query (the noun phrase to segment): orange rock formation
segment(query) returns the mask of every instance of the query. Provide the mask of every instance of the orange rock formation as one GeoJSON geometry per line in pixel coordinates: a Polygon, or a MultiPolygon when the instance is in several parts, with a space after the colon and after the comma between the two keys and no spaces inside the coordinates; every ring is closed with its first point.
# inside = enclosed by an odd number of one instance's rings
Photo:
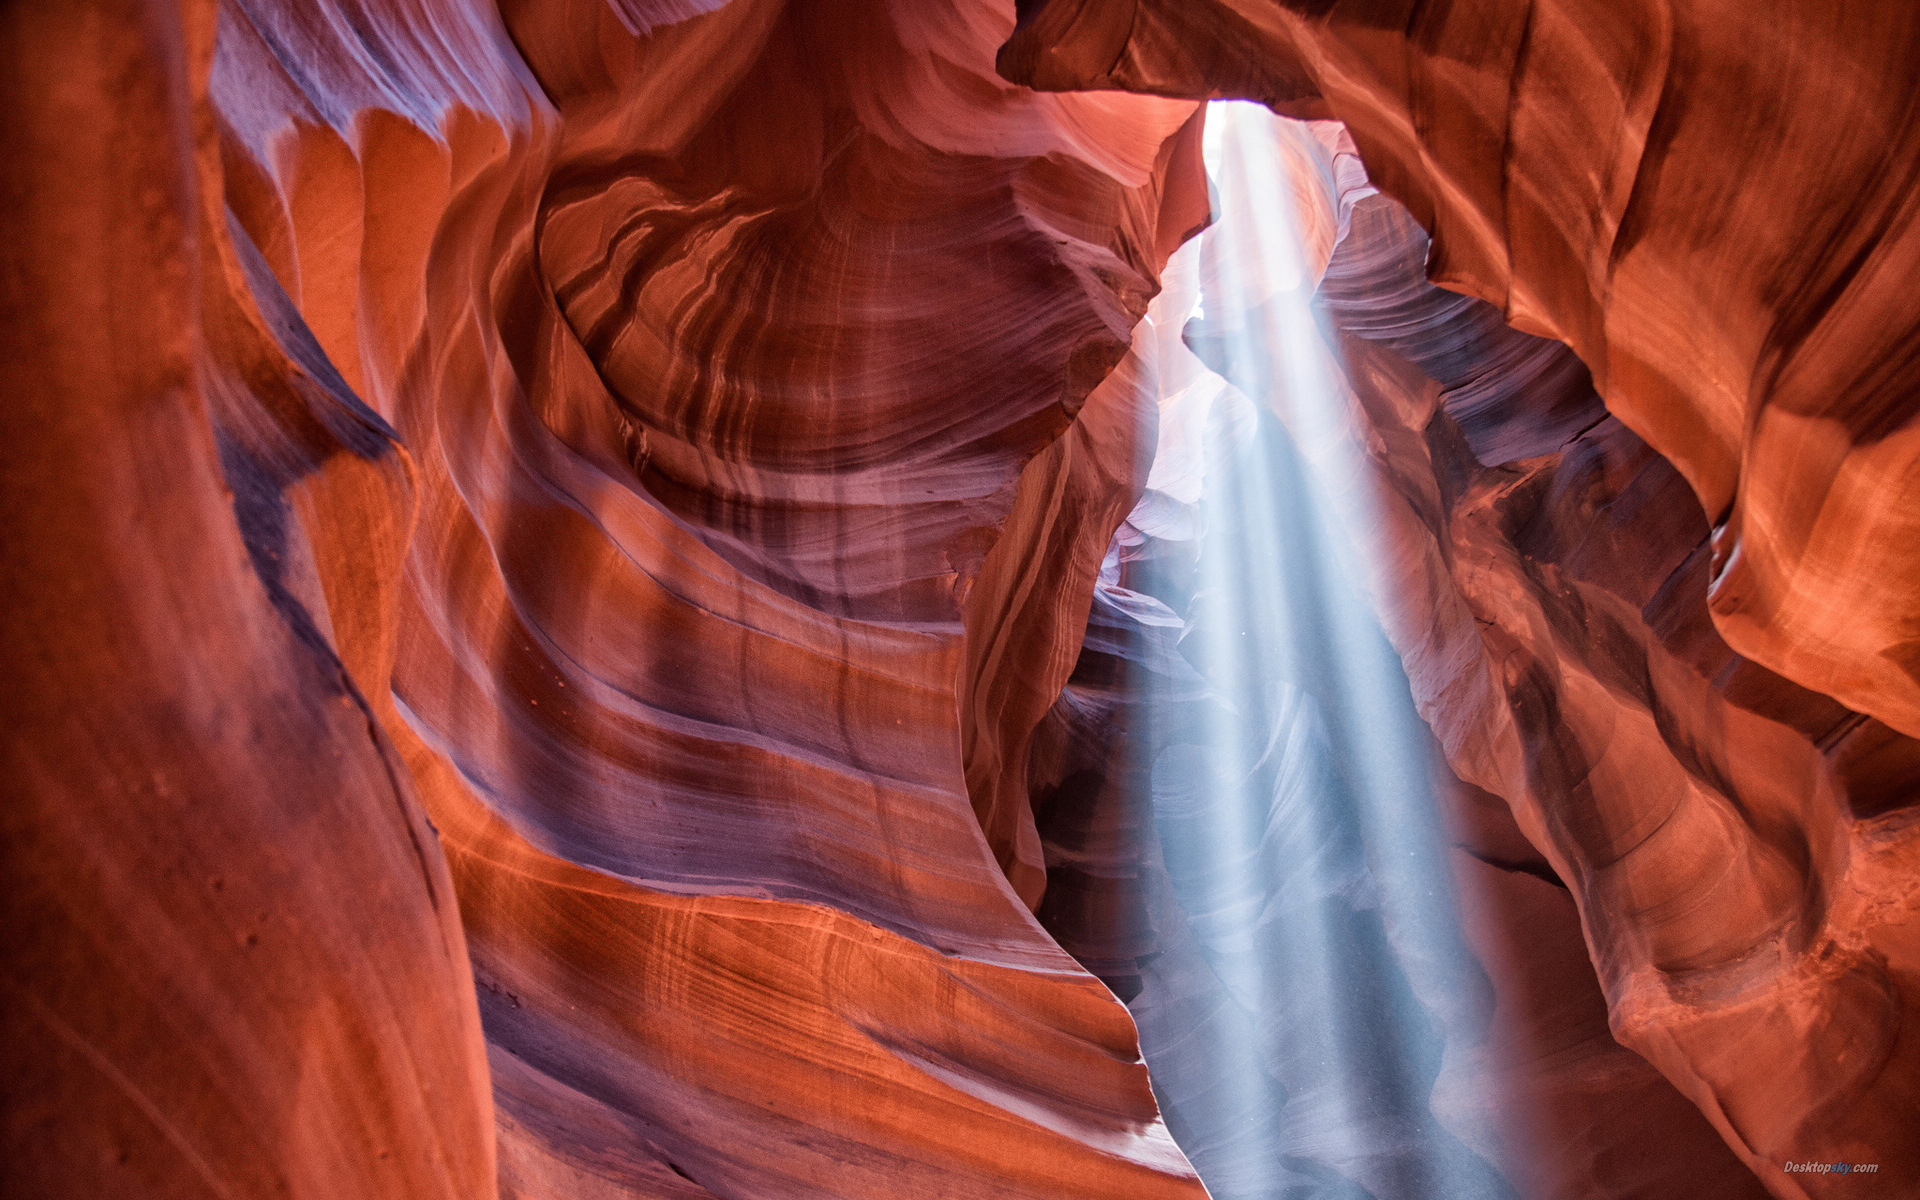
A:
{"type": "Polygon", "coordinates": [[[1530,1165],[1435,1091],[1449,1143],[1521,1195],[1754,1195],[1802,1196],[1841,1184],[1782,1173],[1785,1158],[1892,1158],[1918,1104],[1914,807],[1920,775],[1920,605],[1910,275],[1915,125],[1906,118],[1920,17],[1891,2],[1820,15],[1799,6],[1179,3],[910,4],[892,0],[78,0],[0,10],[7,120],[0,324],[12,377],[0,435],[6,768],[2,1140],[9,1196],[386,1197],[1205,1196],[1147,1084],[1184,960],[1147,826],[1098,786],[1062,800],[1063,763],[1098,763],[1112,731],[1082,718],[1135,699],[1100,671],[1140,630],[1091,611],[1103,556],[1147,484],[1164,356],[1142,318],[1170,255],[1209,221],[1199,100],[1234,95],[1346,122],[1382,198],[1361,203],[1321,290],[1389,519],[1349,534],[1391,553],[1405,589],[1369,592],[1444,761],[1465,933],[1492,984],[1477,1036],[1447,1034],[1458,1073],[1501,1077],[1565,1155],[1530,1165]],[[1123,870],[1063,872],[1062,848],[1097,827],[1123,870]]]}

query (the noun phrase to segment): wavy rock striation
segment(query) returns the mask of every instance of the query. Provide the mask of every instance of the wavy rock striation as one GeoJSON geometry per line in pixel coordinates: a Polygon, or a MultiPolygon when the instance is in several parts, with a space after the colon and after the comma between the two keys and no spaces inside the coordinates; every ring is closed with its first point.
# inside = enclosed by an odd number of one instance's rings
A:
{"type": "MultiPolygon", "coordinates": [[[[1603,1035],[1595,990],[1605,990],[1614,1034],[1660,1068],[1779,1196],[1828,1187],[1782,1172],[1786,1161],[1885,1158],[1899,1140],[1916,1072],[1903,1033],[1911,1010],[1913,805],[1920,791],[1916,742],[1734,654],[1706,615],[1709,527],[1679,472],[1605,411],[1567,349],[1508,329],[1488,305],[1433,288],[1421,278],[1427,239],[1403,208],[1383,198],[1353,200],[1323,145],[1317,227],[1354,205],[1318,293],[1349,392],[1344,454],[1326,443],[1327,431],[1294,429],[1297,456],[1378,570],[1361,574],[1452,772],[1450,816],[1462,854],[1453,865],[1466,937],[1494,985],[1493,1011],[1476,1016],[1472,987],[1421,985],[1422,964],[1396,945],[1400,966],[1448,1039],[1431,1111],[1527,1194],[1664,1195],[1683,1169],[1698,1172],[1688,1186],[1748,1194],[1723,1157],[1701,1148],[1701,1124],[1675,1114],[1676,1095],[1603,1035]],[[1571,929],[1576,904],[1600,988],[1559,954],[1564,944],[1516,930],[1571,929]],[[1471,1110],[1488,1093],[1518,1107],[1504,1112],[1471,1110]],[[1368,467],[1358,489],[1345,472],[1354,455],[1368,467]],[[1596,1103],[1623,1115],[1594,1124],[1596,1103]]],[[[1133,1001],[1161,1091],[1220,1075],[1154,1043],[1159,1001],[1141,984],[1174,959],[1165,919],[1127,919],[1158,906],[1152,836],[1087,835],[1114,824],[1082,784],[1064,817],[1043,817],[1051,860],[1104,879],[1132,898],[1099,914],[1042,908],[1059,938],[1133,1001]]],[[[1125,647],[1166,640],[1160,621],[1110,611],[1117,630],[1090,641],[1080,675],[1113,674],[1100,655],[1120,654],[1147,681],[1125,703],[1071,686],[1055,716],[1093,741],[1131,736],[1125,706],[1196,685],[1176,654],[1125,647]]],[[[1186,342],[1231,373],[1221,333],[1244,317],[1209,292],[1205,321],[1186,325],[1186,342]]],[[[1162,496],[1128,520],[1161,533],[1120,549],[1123,561],[1176,562],[1162,496]]],[[[1073,772],[1060,766],[1037,780],[1036,809],[1051,813],[1073,772]]],[[[1207,995],[1212,972],[1189,964],[1172,995],[1207,995]]],[[[1167,1101],[1176,1130],[1209,1103],[1167,1101]]],[[[1267,371],[1233,380],[1253,395],[1267,371]]],[[[1188,1142],[1205,1173],[1209,1151],[1188,1142]]]]}
{"type": "Polygon", "coordinates": [[[1063,0],[1030,8],[998,61],[1008,77],[1048,88],[1118,87],[1167,95],[1248,95],[1284,111],[1344,119],[1375,181],[1433,233],[1427,275],[1492,303],[1517,327],[1566,342],[1583,359],[1611,416],[1560,450],[1561,422],[1538,410],[1512,431],[1457,395],[1444,415],[1415,343],[1342,336],[1356,392],[1385,454],[1394,568],[1378,594],[1422,707],[1461,777],[1511,802],[1521,827],[1573,890],[1617,1032],[1695,1101],[1777,1195],[1800,1196],[1846,1185],[1781,1171],[1786,1161],[1872,1159],[1901,1141],[1913,1100],[1914,892],[1911,886],[1915,694],[1913,541],[1914,319],[1892,298],[1919,248],[1907,178],[1919,158],[1902,86],[1920,52],[1913,11],[1890,3],[1831,15],[1785,4],[1722,14],[1710,6],[1127,4],[1063,0]]]}
{"type": "Polygon", "coordinates": [[[9,324],[34,403],[12,409],[8,621],[32,623],[10,716],[9,897],[9,1146],[36,1195],[533,1196],[1202,1194],[1158,1117],[1126,1013],[1031,918],[1044,879],[1023,789],[1026,737],[1073,664],[1098,553],[1137,495],[1153,437],[1130,383],[1129,338],[1168,250],[1206,218],[1192,102],[1037,96],[992,73],[1012,12],[891,6],[601,4],[163,3],[5,17],[11,62],[56,50],[9,87],[32,120],[11,132],[9,324]]]}
{"type": "Polygon", "coordinates": [[[1920,579],[1902,547],[1914,541],[1920,327],[1901,295],[1920,254],[1913,185],[1920,145],[1906,85],[1920,59],[1920,13],[1894,0],[1831,12],[1794,4],[1639,3],[1623,5],[1270,0],[1050,0],[1030,6],[998,61],[1007,77],[1047,89],[1119,88],[1161,95],[1250,97],[1297,116],[1334,116],[1346,122],[1378,186],[1405,204],[1433,237],[1431,279],[1493,303],[1518,328],[1570,344],[1587,366],[1610,411],[1677,467],[1715,528],[1709,604],[1722,635],[1742,655],[1914,737],[1920,732],[1920,579]]]}
{"type": "MultiPolygon", "coordinates": [[[[1855,5],[1830,28],[1804,12],[1455,6],[1008,5],[762,0],[83,0],[0,11],[8,107],[0,309],[13,384],[0,433],[6,773],[1,1135],[10,1194],[169,1197],[1203,1196],[1148,1087],[1143,1046],[1176,1129],[1210,1174],[1397,1196],[1415,1143],[1497,1194],[1599,1195],[1752,1194],[1682,1094],[1779,1196],[1823,1186],[1777,1170],[1783,1158],[1887,1156],[1913,1107],[1915,672],[1910,319],[1892,286],[1913,252],[1904,89],[1916,28],[1904,8],[1855,5]],[[1293,182],[1317,204],[1308,238],[1385,521],[1348,527],[1393,567],[1362,580],[1438,741],[1473,974],[1406,959],[1381,976],[1395,1006],[1434,1012],[1429,1106],[1369,1112],[1380,1144],[1341,1156],[1217,1123],[1234,1115],[1180,1035],[1205,1020],[1242,1035],[1298,1094],[1314,1089],[1298,1029],[1216,983],[1190,919],[1207,898],[1206,864],[1155,859],[1153,823],[1110,778],[1143,694],[1207,702],[1169,647],[1177,616],[1096,582],[1117,532],[1122,571],[1185,553],[1194,432],[1153,403],[1203,379],[1206,329],[1141,322],[1172,253],[1210,218],[1197,99],[1223,93],[1345,119],[1376,180],[1438,238],[1366,189],[1331,128],[1297,138],[1293,182]],[[1566,1152],[1542,1159],[1507,1141],[1521,1111],[1566,1152]],[[1427,287],[1420,262],[1493,308],[1427,287]]],[[[1353,905],[1352,928],[1391,944],[1390,917],[1353,905]]],[[[1346,840],[1334,856],[1360,887],[1367,847],[1346,840]]]]}
{"type": "MultiPolygon", "coordinates": [[[[1075,675],[1040,733],[1032,787],[1051,874],[1040,918],[1063,944],[1130,1002],[1170,1125],[1217,1196],[1257,1195],[1282,1184],[1316,1195],[1587,1196],[1762,1195],[1761,1187],[1686,1099],[1642,1058],[1614,1042],[1573,896],[1500,798],[1455,777],[1432,744],[1439,816],[1453,847],[1428,883],[1381,822],[1418,821],[1422,800],[1370,796],[1354,748],[1320,718],[1337,711],[1338,662],[1276,666],[1287,699],[1241,739],[1260,747],[1271,778],[1256,896],[1221,891],[1235,872],[1192,856],[1219,789],[1197,788],[1219,730],[1258,714],[1233,713],[1188,658],[1198,625],[1217,618],[1195,586],[1190,545],[1198,524],[1168,514],[1206,500],[1234,466],[1189,462],[1185,475],[1160,468],[1181,459],[1178,434],[1166,436],[1146,500],[1129,516],[1097,593],[1089,638],[1075,675]],[[1238,961],[1230,909],[1261,911],[1259,966],[1238,961]],[[1258,1056],[1261,1122],[1250,1122],[1241,1057],[1258,1056]],[[1338,1029],[1366,1027],[1358,1053],[1328,1048],[1338,1029]],[[1423,1074],[1399,1099],[1383,1080],[1397,1068],[1423,1074]],[[1334,1012],[1322,980],[1331,971],[1344,990],[1334,1012]]],[[[1425,239],[1400,207],[1346,180],[1339,141],[1282,123],[1274,128],[1280,156],[1295,163],[1308,246],[1320,245],[1319,301],[1350,367],[1349,430],[1381,496],[1355,498],[1345,455],[1327,450],[1323,432],[1267,431],[1282,477],[1319,476],[1276,523],[1287,588],[1315,570],[1320,513],[1345,513],[1363,552],[1391,565],[1394,577],[1374,585],[1420,683],[1457,682],[1472,650],[1441,646],[1394,598],[1457,600],[1463,577],[1446,575],[1446,556],[1482,553],[1457,520],[1434,509],[1434,474],[1483,471],[1474,449],[1507,472],[1564,470],[1563,494],[1619,517],[1611,539],[1658,560],[1706,536],[1676,474],[1607,417],[1567,348],[1510,330],[1487,305],[1433,288],[1421,275],[1425,239]],[[1589,468],[1595,436],[1610,437],[1640,469],[1597,472],[1589,468]],[[1413,531],[1406,498],[1429,505],[1436,524],[1413,531]]],[[[1232,372],[1220,331],[1245,315],[1207,282],[1213,233],[1153,306],[1156,323],[1179,322],[1198,283],[1208,317],[1185,326],[1185,341],[1232,372]]],[[[1231,412],[1239,394],[1175,341],[1160,364],[1163,423],[1177,429],[1196,405],[1231,412]]],[[[1478,604],[1461,632],[1491,638],[1516,624],[1511,605],[1478,604]]],[[[1479,702],[1452,733],[1512,720],[1465,688],[1428,712],[1479,702]]],[[[1625,559],[1588,555],[1589,573],[1602,588],[1636,588],[1625,559]]],[[[1528,501],[1538,529],[1588,531],[1594,524],[1528,501]]],[[[1776,709],[1818,716],[1811,696],[1777,680],[1776,709]]],[[[1691,592],[1668,604],[1710,638],[1702,597],[1691,592]]],[[[1616,787],[1599,798],[1622,807],[1645,799],[1616,787]]],[[[1721,650],[1721,667],[1762,675],[1721,650]]],[[[1366,605],[1351,583],[1336,605],[1366,605]]]]}
{"type": "MultiPolygon", "coordinates": [[[[1903,980],[1912,955],[1913,893],[1898,880],[1910,870],[1920,759],[1914,741],[1733,653],[1706,616],[1711,531],[1676,469],[1595,404],[1589,423],[1499,430],[1498,409],[1463,399],[1482,382],[1453,375],[1431,345],[1378,326],[1344,338],[1358,396],[1392,452],[1386,472],[1401,504],[1402,570],[1413,576],[1444,569],[1453,586],[1404,587],[1390,619],[1414,684],[1460,777],[1511,801],[1521,827],[1573,890],[1618,1037],[1654,1063],[1699,1106],[1778,1195],[1801,1195],[1783,1164],[1816,1157],[1872,1162],[1901,1137],[1891,1112],[1908,1103],[1915,1068],[1899,1032],[1919,998],[1903,980]],[[1536,452],[1500,463],[1516,447],[1536,452]]],[[[1421,261],[1423,236],[1405,215],[1385,207],[1354,220],[1394,226],[1402,273],[1421,261]]],[[[1366,276],[1384,262],[1329,281],[1329,306],[1339,320],[1342,283],[1371,292],[1366,276]]]]}

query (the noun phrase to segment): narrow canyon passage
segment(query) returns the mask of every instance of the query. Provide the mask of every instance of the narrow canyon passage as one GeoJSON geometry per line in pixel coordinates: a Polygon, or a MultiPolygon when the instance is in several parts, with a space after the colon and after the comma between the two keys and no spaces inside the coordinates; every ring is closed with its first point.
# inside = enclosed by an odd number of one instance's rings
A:
{"type": "Polygon", "coordinates": [[[1920,104],[1920,9],[1905,1],[1269,0],[77,0],[1,7],[0,248],[0,745],[0,1196],[330,1200],[1799,1200],[1920,1193],[1920,531],[1920,104]]]}
{"type": "MultiPolygon", "coordinates": [[[[1041,921],[1130,1005],[1167,1122],[1214,1196],[1501,1197],[1519,1195],[1764,1195],[1709,1124],[1647,1064],[1614,1042],[1566,887],[1503,809],[1455,778],[1415,706],[1403,665],[1379,624],[1371,596],[1407,586],[1376,536],[1392,500],[1367,449],[1367,418],[1338,349],[1341,328],[1398,327],[1458,353],[1489,332],[1484,313],[1423,283],[1419,240],[1403,210],[1371,189],[1339,127],[1278,119],[1256,106],[1216,101],[1207,114],[1207,164],[1218,206],[1215,224],[1171,258],[1150,311],[1161,432],[1146,492],[1115,539],[1097,587],[1087,643],[1060,705],[1034,797],[1051,879],[1041,921]],[[1335,313],[1321,284],[1371,265],[1378,274],[1335,313]],[[1408,295],[1444,306],[1440,320],[1406,321],[1408,295]]],[[[1584,416],[1555,415],[1561,439],[1596,421],[1590,388],[1563,348],[1507,332],[1493,336],[1517,354],[1556,361],[1584,416]]],[[[1506,382],[1482,366],[1480,400],[1506,382]]],[[[1510,428],[1530,414],[1511,410],[1491,418],[1510,428]]]]}
{"type": "MultiPolygon", "coordinates": [[[[1116,613],[1150,611],[1166,657],[1185,687],[1157,688],[1151,669],[1123,675],[1122,703],[1135,710],[1123,752],[1152,820],[1150,950],[1132,1002],[1163,1111],[1214,1197],[1280,1195],[1506,1197],[1518,1194],[1429,1109],[1449,1032],[1462,1041],[1491,1015],[1489,986],[1462,933],[1429,771],[1437,767],[1398,658],[1373,619],[1361,579],[1385,579],[1373,545],[1353,541],[1344,527],[1376,525],[1340,365],[1331,359],[1310,304],[1330,247],[1312,245],[1295,203],[1332,202],[1311,216],[1341,232],[1343,209],[1370,191],[1335,129],[1317,132],[1244,103],[1216,102],[1207,112],[1206,163],[1219,208],[1214,225],[1170,261],[1147,321],[1169,330],[1157,377],[1187,380],[1162,406],[1162,435],[1145,499],[1116,544],[1104,599],[1116,613]],[[1331,195],[1310,185],[1341,174],[1331,195]]],[[[1499,1110],[1488,1079],[1474,1076],[1450,1089],[1448,1100],[1469,1112],[1499,1110]]],[[[1512,1160],[1526,1157],[1525,1131],[1497,1129],[1512,1160]]]]}

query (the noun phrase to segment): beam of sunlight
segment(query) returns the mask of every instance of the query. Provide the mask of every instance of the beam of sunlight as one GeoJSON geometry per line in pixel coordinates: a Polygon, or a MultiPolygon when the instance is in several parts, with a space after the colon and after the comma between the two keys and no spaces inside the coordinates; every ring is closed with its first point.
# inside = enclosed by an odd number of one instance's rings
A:
{"type": "Polygon", "coordinates": [[[1147,495],[1124,528],[1104,578],[1104,592],[1179,628],[1178,653],[1205,686],[1165,689],[1148,706],[1149,734],[1135,738],[1179,929],[1166,955],[1187,954],[1194,975],[1135,1002],[1145,1049],[1173,1129],[1217,1200],[1292,1197],[1470,1200],[1513,1195],[1498,1173],[1435,1118],[1431,1099],[1450,1035],[1488,986],[1461,935],[1431,781],[1429,736],[1415,711],[1404,672],[1367,599],[1385,576],[1354,531],[1372,528],[1367,467],[1351,394],[1310,301],[1338,234],[1338,204],[1307,209],[1298,189],[1340,190],[1310,132],[1253,104],[1214,102],[1207,117],[1205,153],[1219,220],[1168,265],[1166,289],[1150,311],[1162,402],[1162,441],[1147,495]]]}

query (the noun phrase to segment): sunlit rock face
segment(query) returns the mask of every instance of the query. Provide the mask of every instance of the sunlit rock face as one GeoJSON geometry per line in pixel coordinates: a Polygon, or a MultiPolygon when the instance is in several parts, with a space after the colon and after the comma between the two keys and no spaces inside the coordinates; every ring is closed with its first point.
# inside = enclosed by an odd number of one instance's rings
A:
{"type": "MultiPolygon", "coordinates": [[[[1842,1185],[1786,1175],[1788,1161],[1873,1158],[1901,1140],[1917,1071],[1901,1035],[1911,1010],[1913,807],[1920,793],[1914,741],[1734,654],[1707,617],[1708,524],[1680,473],[1605,410],[1569,349],[1510,330],[1490,307],[1426,283],[1427,238],[1402,207],[1382,197],[1354,199],[1326,147],[1304,172],[1323,186],[1304,228],[1347,228],[1318,288],[1324,346],[1346,414],[1333,428],[1288,426],[1293,459],[1326,493],[1372,492],[1367,502],[1331,501],[1374,574],[1362,577],[1453,777],[1440,788],[1460,854],[1452,864],[1464,936],[1493,986],[1490,1003],[1463,981],[1424,980],[1421,956],[1397,938],[1380,987],[1405,977],[1446,1046],[1429,1111],[1447,1131],[1496,1164],[1521,1194],[1666,1196],[1673,1186],[1751,1196],[1760,1184],[1711,1143],[1711,1128],[1780,1196],[1842,1185]],[[1559,949],[1577,927],[1591,945],[1598,985],[1559,949]],[[1664,1083],[1605,1036],[1611,1030],[1662,1070],[1664,1083]]],[[[1192,634],[1194,599],[1159,585],[1169,608],[1147,618],[1115,605],[1055,714],[1063,757],[1035,786],[1050,857],[1127,898],[1105,910],[1048,903],[1041,917],[1132,1000],[1172,1126],[1259,1148],[1272,1138],[1231,1124],[1231,1106],[1201,1089],[1221,1068],[1192,1061],[1194,1038],[1154,1039],[1165,1007],[1191,1005],[1188,1030],[1235,1008],[1220,961],[1177,951],[1212,920],[1154,865],[1169,834],[1160,778],[1124,780],[1074,741],[1135,742],[1125,761],[1161,760],[1209,689],[1167,644],[1192,634]],[[1119,796],[1135,798],[1130,819],[1098,815],[1119,796]]],[[[1211,293],[1183,340],[1260,402],[1288,411],[1230,363],[1250,321],[1211,293]]],[[[1163,517],[1172,493],[1149,491],[1115,548],[1143,566],[1176,559],[1180,528],[1163,517]]],[[[1217,1193],[1235,1154],[1200,1140],[1186,1144],[1217,1193]]],[[[1291,1114],[1312,1075],[1289,1079],[1284,1054],[1269,1072],[1291,1114]]],[[[1324,1141],[1297,1157],[1356,1174],[1324,1141]]],[[[1154,573],[1140,569],[1115,584],[1155,590],[1154,573]]],[[[1312,567],[1305,538],[1282,562],[1312,567]]],[[[1306,161],[1316,140],[1281,131],[1306,161]]],[[[1177,409],[1193,392],[1184,385],[1161,402],[1177,409]]],[[[1256,1046],[1260,1013],[1239,1014],[1256,1046]]]]}
{"type": "MultiPolygon", "coordinates": [[[[1738,1198],[1820,1185],[1776,1171],[1783,1159],[1890,1158],[1914,1112],[1914,663],[1909,330],[1905,91],[1858,84],[1911,49],[1910,14],[1855,5],[1839,33],[1759,16],[1469,8],[1408,44],[1404,12],[1305,23],[1282,7],[738,0],[83,0],[7,6],[0,307],[11,384],[0,431],[5,776],[0,1135],[8,1195],[167,1197],[1179,1197],[1244,1195],[1461,1196],[1407,1164],[1431,1159],[1484,1195],[1738,1198]],[[1379,966],[1350,1012],[1311,1008],[1309,991],[1235,992],[1195,919],[1215,900],[1209,862],[1164,854],[1157,823],[1207,811],[1205,744],[1135,720],[1148,702],[1200,717],[1216,702],[1176,648],[1187,597],[1120,594],[1148,560],[1180,568],[1183,433],[1156,409],[1203,373],[1208,326],[1141,324],[1174,251],[1209,220],[1197,99],[1221,93],[1349,122],[1298,135],[1290,164],[1347,413],[1387,519],[1327,531],[1395,566],[1344,586],[1406,670],[1405,703],[1428,722],[1451,905],[1402,909],[1353,829],[1312,845],[1347,890],[1324,899],[1379,966]],[[1357,1123],[1320,1104],[1319,1022],[1407,1019],[1420,1103],[1384,1098],[1357,1123]],[[1262,1057],[1287,1117],[1228,1093],[1189,1035],[1210,1027],[1262,1057]],[[1404,920],[1459,943],[1467,969],[1406,952],[1404,920]]],[[[1338,787],[1303,687],[1275,689],[1286,782],[1338,787]]]]}
{"type": "MultiPolygon", "coordinates": [[[[1057,938],[1129,1002],[1168,1122],[1217,1197],[1281,1194],[1396,1197],[1668,1197],[1676,1187],[1701,1196],[1758,1197],[1766,1191],[1696,1108],[1642,1058],[1615,1042],[1571,893],[1499,797],[1456,778],[1437,743],[1427,744],[1432,780],[1407,780],[1409,796],[1368,796],[1357,756],[1381,753],[1368,731],[1329,731],[1342,648],[1323,644],[1293,672],[1272,671],[1286,698],[1253,713],[1195,656],[1196,626],[1210,618],[1179,525],[1163,519],[1177,483],[1133,514],[1158,535],[1122,534],[1122,569],[1099,588],[1082,661],[1036,742],[1034,805],[1052,870],[1040,916],[1057,938]],[[1259,859],[1257,896],[1221,892],[1222,862],[1195,860],[1208,841],[1187,830],[1224,789],[1206,784],[1222,726],[1253,720],[1267,802],[1244,851],[1259,859]],[[1437,886],[1414,883],[1379,820],[1416,821],[1430,805],[1446,838],[1437,886]],[[1234,907],[1259,910],[1257,968],[1235,946],[1234,907]],[[1253,1083],[1233,1086],[1240,1059],[1261,1061],[1253,1083]],[[1395,1071],[1417,1084],[1392,1094],[1395,1071]]],[[[1374,339],[1403,382],[1423,378],[1424,418],[1469,420],[1484,451],[1518,449],[1534,470],[1553,470],[1607,417],[1567,349],[1509,330],[1486,305],[1435,289],[1420,276],[1422,237],[1399,206],[1380,197],[1360,200],[1317,293],[1334,334],[1374,339]]],[[[1282,474],[1307,481],[1281,513],[1283,587],[1316,570],[1334,503],[1313,494],[1344,485],[1319,473],[1293,434],[1270,423],[1259,435],[1275,444],[1282,474]]],[[[1345,392],[1379,482],[1434,475],[1423,443],[1358,403],[1379,399],[1358,369],[1359,394],[1345,392]]],[[[1186,325],[1187,341],[1211,359],[1234,315],[1209,295],[1206,320],[1186,325]]],[[[1368,608],[1362,586],[1333,580],[1334,603],[1368,608]]],[[[1375,528],[1362,534],[1390,563],[1407,548],[1375,528]]],[[[1404,582],[1429,595],[1457,586],[1439,571],[1404,582]]],[[[1374,344],[1349,342],[1349,361],[1381,371],[1374,344]]],[[[1651,548],[1676,541],[1661,526],[1635,529],[1651,548]]],[[[1196,391],[1191,385],[1163,402],[1179,407],[1196,391]]],[[[1464,444],[1453,470],[1476,469],[1464,444]]],[[[1414,703],[1403,675],[1399,704],[1414,703]]]]}
{"type": "Polygon", "coordinates": [[[1911,217],[1915,127],[1904,115],[1920,32],[1911,5],[1857,5],[1841,15],[1781,4],[1730,12],[1710,6],[1123,4],[1066,1],[1032,6],[999,61],[1007,75],[1047,88],[1122,87],[1170,95],[1238,95],[1346,122],[1374,181],[1434,233],[1426,274],[1493,303],[1518,327],[1564,341],[1581,356],[1611,416],[1547,460],[1563,430],[1542,410],[1510,433],[1479,403],[1455,399],[1440,416],[1417,341],[1373,321],[1374,343],[1343,335],[1359,396],[1389,446],[1391,489],[1405,499],[1401,579],[1385,606],[1417,696],[1461,777],[1513,802],[1523,830],[1573,889],[1619,1037],[1659,1065],[1781,1196],[1833,1188],[1838,1181],[1781,1173],[1785,1162],[1866,1155],[1905,1140],[1915,1099],[1913,853],[1914,618],[1914,313],[1897,298],[1920,246],[1911,217]]]}
{"type": "Polygon", "coordinates": [[[1920,127],[1908,118],[1909,84],[1920,56],[1920,10],[1899,0],[1820,10],[1786,0],[1731,6],[1700,0],[1617,4],[1358,0],[1035,0],[999,59],[1006,76],[1047,89],[1121,88],[1167,95],[1247,97],[1300,116],[1332,116],[1346,122],[1378,187],[1402,201],[1433,235],[1432,280],[1493,302],[1517,328],[1568,343],[1588,366],[1610,411],[1677,467],[1714,528],[1709,605],[1726,641],[1745,656],[1911,735],[1920,736],[1920,575],[1905,547],[1920,539],[1913,395],[1920,386],[1920,327],[1902,285],[1920,263],[1920,231],[1912,206],[1920,127]]]}
{"type": "Polygon", "coordinates": [[[1868,1161],[1902,1136],[1884,1107],[1912,1104],[1916,1064],[1899,1031],[1919,1001],[1903,964],[1915,961],[1911,930],[1912,813],[1920,797],[1920,744],[1733,653],[1707,616],[1710,528],[1677,470],[1588,397],[1564,353],[1483,321],[1477,336],[1433,337],[1446,312],[1470,331],[1473,302],[1435,291],[1383,318],[1373,303],[1384,277],[1412,278],[1425,238],[1402,209],[1378,199],[1355,212],[1355,254],[1333,263],[1322,293],[1349,363],[1357,400],[1389,450],[1379,458],[1396,514],[1380,533],[1398,544],[1400,568],[1429,584],[1403,587],[1384,607],[1413,684],[1458,776],[1509,800],[1530,841],[1574,891],[1618,1038],[1647,1056],[1701,1107],[1777,1194],[1799,1195],[1781,1167],[1825,1153],[1868,1161]],[[1464,364],[1457,352],[1478,341],[1483,362],[1515,361],[1533,381],[1513,390],[1464,364]]]}

